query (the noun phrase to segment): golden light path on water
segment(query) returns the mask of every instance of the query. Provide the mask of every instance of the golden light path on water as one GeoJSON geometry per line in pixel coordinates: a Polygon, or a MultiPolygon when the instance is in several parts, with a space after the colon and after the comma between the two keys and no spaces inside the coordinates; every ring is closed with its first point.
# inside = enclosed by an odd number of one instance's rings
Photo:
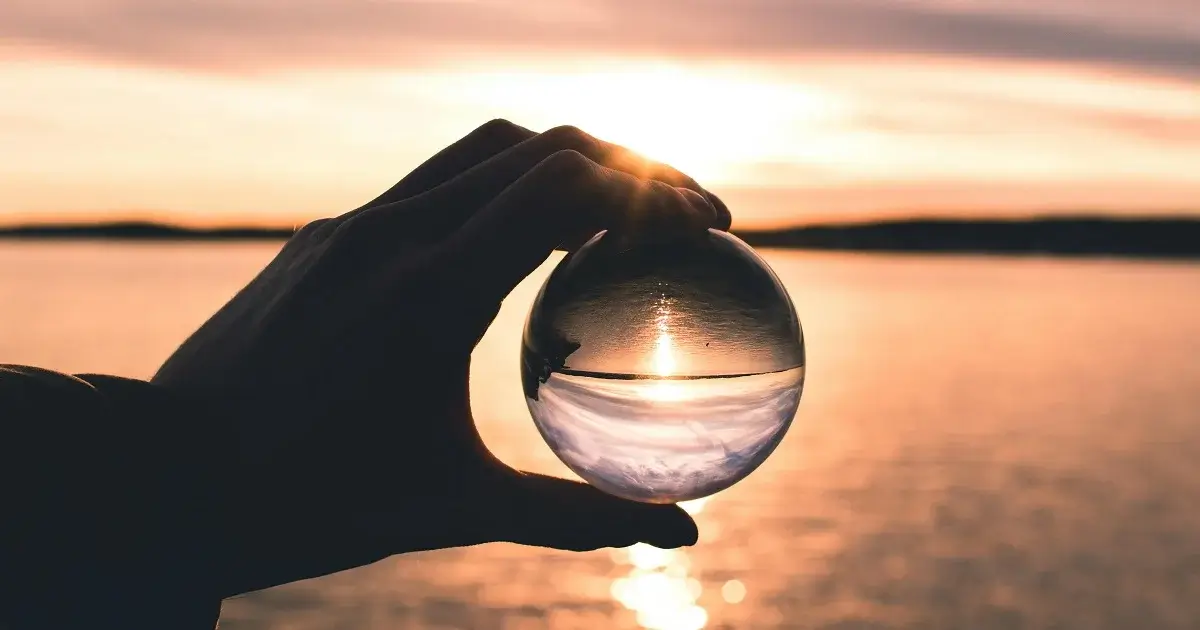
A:
{"type": "MultiPolygon", "coordinates": [[[[612,559],[619,566],[628,567],[628,572],[611,583],[610,593],[614,600],[635,614],[637,623],[648,630],[698,630],[705,627],[709,620],[708,611],[699,603],[703,590],[702,582],[693,569],[690,556],[685,549],[665,550],[641,543],[612,551],[612,559]]],[[[720,597],[727,605],[735,605],[745,601],[748,589],[740,579],[728,579],[720,587],[720,597]]],[[[699,515],[713,496],[679,503],[680,507],[693,516],[699,515]]]]}
{"type": "MultiPolygon", "coordinates": [[[[649,630],[699,630],[708,624],[708,613],[698,602],[702,592],[702,583],[691,571],[691,559],[684,549],[664,550],[640,542],[630,547],[614,550],[612,554],[613,561],[620,566],[629,566],[628,573],[611,582],[610,592],[615,601],[635,613],[638,625],[649,630]]],[[[679,503],[680,507],[693,516],[700,514],[710,497],[679,503]]],[[[744,598],[744,585],[732,580],[721,589],[728,602],[735,603],[725,592],[733,581],[741,588],[744,598]]]]}

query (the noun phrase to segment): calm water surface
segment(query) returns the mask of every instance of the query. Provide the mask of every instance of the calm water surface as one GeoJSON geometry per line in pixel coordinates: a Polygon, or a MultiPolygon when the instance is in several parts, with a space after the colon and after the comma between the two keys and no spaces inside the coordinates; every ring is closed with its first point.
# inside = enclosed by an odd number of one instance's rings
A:
{"type": "MultiPolygon", "coordinates": [[[[1200,625],[1200,265],[964,257],[879,256],[766,252],[797,303],[809,346],[805,393],[796,421],[776,453],[747,480],[707,501],[687,504],[701,525],[701,542],[691,550],[665,552],[646,547],[576,554],[498,545],[409,555],[346,573],[251,594],[225,603],[222,629],[446,628],[939,628],[1182,629],[1200,625]]],[[[276,252],[276,245],[29,243],[0,242],[0,359],[76,371],[103,371],[144,378],[196,326],[276,252]]],[[[515,291],[475,354],[472,396],[482,434],[492,449],[512,465],[568,476],[541,440],[526,410],[518,373],[519,338],[526,310],[548,266],[515,291]]]]}

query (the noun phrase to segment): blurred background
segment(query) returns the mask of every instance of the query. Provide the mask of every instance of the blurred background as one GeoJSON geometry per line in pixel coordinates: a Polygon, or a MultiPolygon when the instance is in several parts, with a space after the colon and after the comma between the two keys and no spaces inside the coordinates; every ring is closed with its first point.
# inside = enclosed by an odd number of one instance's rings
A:
{"type": "MultiPolygon", "coordinates": [[[[1188,220],[1200,215],[1200,7],[1195,0],[407,0],[211,0],[8,0],[0,5],[0,226],[148,220],[193,228],[236,226],[286,228],[357,207],[391,185],[418,163],[488,119],[502,117],[536,130],[568,123],[681,168],[727,200],[738,231],[937,217],[968,221],[1078,216],[1188,220]]],[[[821,628],[1113,629],[1200,628],[1200,266],[1188,257],[999,255],[983,246],[975,253],[859,252],[849,241],[834,251],[762,248],[795,300],[808,340],[807,385],[795,423],[775,455],[747,480],[712,498],[686,504],[701,526],[700,544],[686,550],[628,549],[572,554],[501,545],[415,554],[226,601],[221,626],[230,629],[821,628]]],[[[282,241],[88,239],[0,238],[0,361],[147,378],[179,342],[271,259],[282,241]]],[[[512,465],[568,476],[535,431],[521,394],[517,358],[524,315],[555,257],[513,292],[474,355],[472,402],[487,445],[512,465]]]]}

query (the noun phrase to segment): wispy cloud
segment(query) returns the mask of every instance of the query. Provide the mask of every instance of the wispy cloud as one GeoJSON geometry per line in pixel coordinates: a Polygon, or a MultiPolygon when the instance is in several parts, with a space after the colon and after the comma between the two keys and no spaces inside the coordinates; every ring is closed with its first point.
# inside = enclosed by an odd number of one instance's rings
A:
{"type": "Polygon", "coordinates": [[[885,0],[597,0],[501,2],[484,0],[424,1],[355,0],[215,0],[200,2],[172,0],[10,0],[0,5],[0,39],[44,46],[60,52],[137,64],[179,66],[234,72],[320,66],[414,66],[457,50],[485,47],[494,50],[595,52],[671,56],[759,56],[782,57],[824,54],[907,54],[1088,64],[1179,77],[1200,78],[1200,27],[1188,23],[1200,19],[1177,0],[1106,0],[1094,3],[1092,12],[1044,12],[1029,3],[973,3],[885,0]],[[1134,20],[1140,7],[1159,19],[1134,20]],[[1176,21],[1166,14],[1178,10],[1176,21]]]}

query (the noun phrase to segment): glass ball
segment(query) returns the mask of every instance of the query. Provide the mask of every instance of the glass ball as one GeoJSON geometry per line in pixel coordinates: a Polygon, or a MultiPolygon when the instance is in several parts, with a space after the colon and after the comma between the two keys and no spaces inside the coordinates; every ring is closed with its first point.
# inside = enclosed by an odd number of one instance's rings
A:
{"type": "Polygon", "coordinates": [[[704,497],[728,488],[755,470],[778,445],[796,413],[804,382],[805,354],[803,335],[793,304],[774,272],[747,244],[727,232],[708,230],[698,233],[641,241],[602,232],[563,260],[544,283],[530,311],[523,336],[522,377],[528,407],[540,433],[557,456],[580,477],[604,492],[638,502],[671,503],[704,497]]]}

